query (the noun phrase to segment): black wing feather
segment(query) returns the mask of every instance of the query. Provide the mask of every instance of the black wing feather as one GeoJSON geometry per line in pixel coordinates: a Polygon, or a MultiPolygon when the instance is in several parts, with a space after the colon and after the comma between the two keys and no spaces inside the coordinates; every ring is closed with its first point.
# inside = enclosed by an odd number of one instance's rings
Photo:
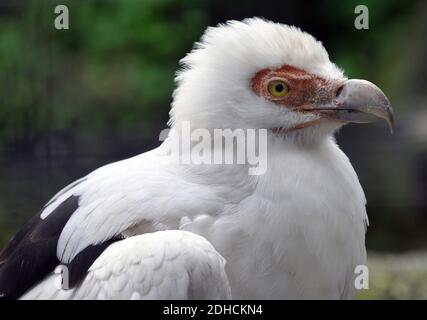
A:
{"type": "Polygon", "coordinates": [[[118,237],[119,238],[114,238],[102,243],[97,245],[93,245],[89,246],[80,252],[67,266],[69,274],[69,282],[68,284],[69,288],[72,288],[79,284],[85,277],[88,270],[96,259],[102,254],[105,249],[113,243],[122,239],[118,237]]]}
{"type": "Polygon", "coordinates": [[[63,202],[51,213],[45,219],[41,219],[39,214],[32,218],[10,242],[0,256],[0,295],[5,299],[16,299],[20,296],[34,284],[40,281],[56,267],[59,263],[56,254],[57,243],[62,230],[69,219],[78,207],[78,202],[79,198],[76,196],[71,196],[63,202]]]}
{"type": "MultiPolygon", "coordinates": [[[[64,201],[44,219],[41,219],[39,214],[32,218],[11,240],[8,245],[0,255],[0,299],[17,299],[29,289],[43,279],[55,269],[60,263],[56,254],[58,240],[64,227],[70,218],[79,206],[79,197],[72,195],[64,201]]],[[[88,269],[100,254],[113,242],[119,240],[115,238],[100,244],[89,246],[81,252],[67,265],[69,274],[69,289],[78,284],[85,276],[88,269]]]]}

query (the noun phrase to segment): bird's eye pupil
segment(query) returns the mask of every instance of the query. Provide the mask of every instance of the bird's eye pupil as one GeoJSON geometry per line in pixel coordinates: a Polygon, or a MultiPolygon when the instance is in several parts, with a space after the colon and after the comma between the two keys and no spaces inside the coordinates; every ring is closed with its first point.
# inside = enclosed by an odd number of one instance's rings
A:
{"type": "Polygon", "coordinates": [[[275,98],[281,98],[285,96],[289,90],[287,84],[280,80],[274,80],[269,82],[267,88],[270,95],[275,98]]]}

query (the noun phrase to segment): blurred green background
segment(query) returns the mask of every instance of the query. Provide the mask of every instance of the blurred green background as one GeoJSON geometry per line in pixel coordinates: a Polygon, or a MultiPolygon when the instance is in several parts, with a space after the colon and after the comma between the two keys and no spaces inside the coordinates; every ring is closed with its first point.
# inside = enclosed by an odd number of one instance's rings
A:
{"type": "Polygon", "coordinates": [[[370,253],[371,289],[360,294],[359,298],[427,298],[427,194],[427,1],[308,1],[129,0],[78,1],[62,0],[0,0],[0,247],[60,188],[103,164],[143,152],[158,145],[158,130],[165,128],[178,62],[200,37],[207,26],[228,20],[259,16],[279,22],[297,25],[323,42],[332,58],[351,78],[365,78],[379,85],[390,98],[396,114],[397,128],[392,137],[382,125],[347,126],[338,135],[339,144],[351,159],[367,195],[370,226],[367,236],[367,246],[370,253]],[[54,7],[59,4],[67,4],[70,14],[70,30],[54,29],[54,7]],[[363,3],[369,7],[369,30],[354,29],[355,6],[363,3]]]}

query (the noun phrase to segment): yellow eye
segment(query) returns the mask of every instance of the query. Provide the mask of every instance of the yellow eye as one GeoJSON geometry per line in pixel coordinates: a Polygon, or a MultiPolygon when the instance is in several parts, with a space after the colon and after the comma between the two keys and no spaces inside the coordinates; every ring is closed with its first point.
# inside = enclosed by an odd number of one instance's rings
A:
{"type": "Polygon", "coordinates": [[[274,97],[278,98],[283,97],[288,93],[289,89],[286,83],[282,80],[277,79],[269,82],[267,88],[269,93],[274,97]]]}

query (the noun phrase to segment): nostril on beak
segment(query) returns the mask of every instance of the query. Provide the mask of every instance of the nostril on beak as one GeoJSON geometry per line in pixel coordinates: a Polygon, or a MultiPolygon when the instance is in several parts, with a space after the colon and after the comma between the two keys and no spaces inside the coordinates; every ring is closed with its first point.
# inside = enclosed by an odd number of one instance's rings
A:
{"type": "Polygon", "coordinates": [[[335,97],[338,97],[341,93],[344,87],[344,85],[341,85],[337,90],[335,94],[335,97]]]}

